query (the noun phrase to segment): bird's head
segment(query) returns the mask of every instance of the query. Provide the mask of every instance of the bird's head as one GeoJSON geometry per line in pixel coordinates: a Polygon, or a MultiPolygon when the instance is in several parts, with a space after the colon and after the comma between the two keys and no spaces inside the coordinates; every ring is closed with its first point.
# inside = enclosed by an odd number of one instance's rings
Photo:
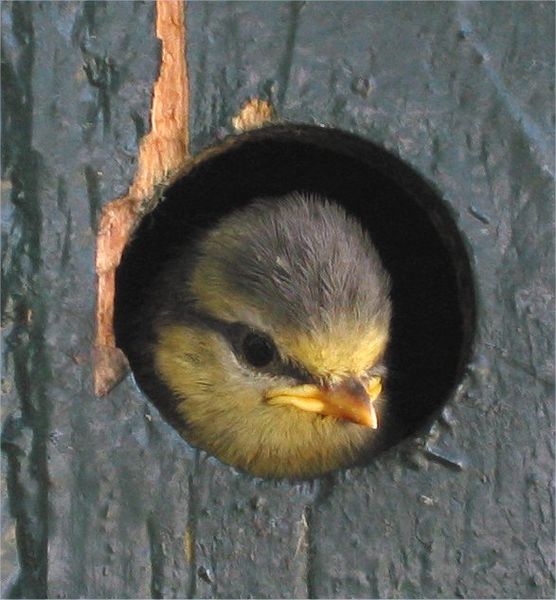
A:
{"type": "Polygon", "coordinates": [[[389,336],[390,313],[389,281],[376,251],[360,224],[335,204],[321,198],[293,194],[283,198],[259,201],[225,218],[198,243],[193,255],[172,265],[167,306],[156,325],[157,341],[154,351],[155,370],[176,399],[176,411],[184,422],[184,435],[188,440],[225,461],[260,476],[311,477],[351,463],[380,426],[384,367],[382,361],[389,336]]]}

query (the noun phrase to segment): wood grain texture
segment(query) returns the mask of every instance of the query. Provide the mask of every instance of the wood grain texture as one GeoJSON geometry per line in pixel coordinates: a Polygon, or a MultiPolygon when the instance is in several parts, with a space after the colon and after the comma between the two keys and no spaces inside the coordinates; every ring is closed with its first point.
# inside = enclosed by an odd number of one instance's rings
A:
{"type": "Polygon", "coordinates": [[[116,348],[113,328],[115,283],[115,272],[124,249],[141,216],[152,207],[156,188],[172,173],[180,169],[187,157],[188,139],[188,90],[185,48],[186,34],[185,30],[184,5],[181,1],[160,0],[156,5],[156,34],[161,43],[162,50],[159,76],[153,87],[150,132],[140,141],[137,171],[127,194],[103,207],[98,230],[96,256],[96,270],[98,278],[97,297],[97,332],[94,353],[94,383],[95,393],[100,396],[105,395],[125,376],[129,368],[123,354],[116,348]]]}
{"type": "Polygon", "coordinates": [[[3,477],[2,597],[269,597],[553,597],[554,468],[553,340],[553,207],[554,5],[550,3],[191,3],[187,8],[191,144],[193,154],[232,131],[232,118],[248,98],[268,100],[285,120],[325,124],[352,131],[393,150],[433,182],[451,206],[468,243],[476,271],[480,304],[479,340],[469,372],[443,417],[422,437],[384,455],[367,468],[354,469],[308,486],[254,480],[193,451],[160,417],[129,377],[101,401],[94,396],[89,350],[95,339],[95,245],[101,207],[129,192],[137,167],[140,141],[149,130],[152,87],[159,74],[160,56],[153,3],[7,3],[2,4],[3,173],[3,477]]]}
{"type": "Polygon", "coordinates": [[[553,255],[553,236],[543,232],[542,222],[554,223],[551,195],[553,93],[539,94],[553,85],[552,63],[554,8],[550,5],[433,5],[366,3],[277,3],[261,6],[237,4],[190,6],[189,60],[192,101],[192,147],[195,151],[230,131],[235,108],[253,96],[267,100],[277,108],[278,119],[331,125],[358,133],[391,149],[432,181],[452,208],[469,245],[477,276],[480,310],[479,335],[475,356],[466,378],[446,414],[426,436],[382,457],[371,467],[339,475],[307,510],[309,550],[307,593],[314,597],[547,597],[553,593],[551,486],[554,455],[550,441],[553,429],[553,267],[544,257],[553,255]],[[547,27],[545,36],[531,33],[547,27]],[[526,238],[536,241],[526,249],[526,238]],[[518,25],[526,20],[533,29],[518,25]]]}

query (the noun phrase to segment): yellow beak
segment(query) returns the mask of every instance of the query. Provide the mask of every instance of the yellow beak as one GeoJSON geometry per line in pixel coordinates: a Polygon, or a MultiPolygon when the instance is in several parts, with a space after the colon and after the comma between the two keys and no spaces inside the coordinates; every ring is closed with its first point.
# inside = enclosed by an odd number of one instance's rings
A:
{"type": "Polygon", "coordinates": [[[267,391],[266,402],[272,405],[291,405],[305,411],[351,421],[360,425],[374,429],[378,427],[377,415],[373,403],[378,397],[382,389],[382,382],[380,377],[374,377],[368,382],[363,383],[361,380],[353,378],[329,387],[323,387],[315,385],[302,385],[289,388],[278,388],[267,391]]]}

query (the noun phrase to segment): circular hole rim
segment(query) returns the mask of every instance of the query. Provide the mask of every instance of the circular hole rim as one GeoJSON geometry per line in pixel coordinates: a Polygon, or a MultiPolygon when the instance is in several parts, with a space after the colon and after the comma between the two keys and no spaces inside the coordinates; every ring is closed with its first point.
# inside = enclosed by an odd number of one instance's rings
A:
{"type": "MultiPolygon", "coordinates": [[[[405,441],[422,435],[440,415],[442,411],[453,399],[472,357],[476,335],[477,311],[476,281],[470,258],[471,252],[465,233],[457,227],[455,211],[430,180],[389,149],[356,134],[332,127],[293,123],[280,123],[267,126],[239,134],[232,135],[202,150],[188,162],[185,167],[168,179],[162,194],[188,177],[193,177],[199,168],[206,167],[210,161],[254,143],[297,143],[338,154],[377,170],[406,192],[419,208],[423,210],[448,253],[456,279],[458,305],[460,316],[462,339],[459,345],[458,360],[451,387],[437,407],[428,413],[410,432],[406,432],[392,442],[361,456],[354,464],[361,465],[369,464],[385,451],[397,447],[405,441]]],[[[158,202],[148,214],[153,216],[159,207],[158,202]]],[[[145,392],[148,399],[160,410],[156,401],[145,392]]],[[[122,257],[124,263],[128,243],[122,257]]],[[[172,424],[172,419],[164,416],[172,424]]]]}

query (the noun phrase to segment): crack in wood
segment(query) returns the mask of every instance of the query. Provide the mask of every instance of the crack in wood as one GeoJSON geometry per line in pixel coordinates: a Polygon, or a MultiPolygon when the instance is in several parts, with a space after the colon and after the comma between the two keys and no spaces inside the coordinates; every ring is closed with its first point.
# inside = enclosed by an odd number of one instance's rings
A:
{"type": "Polygon", "coordinates": [[[188,82],[185,45],[186,33],[184,3],[178,0],[157,0],[156,35],[161,40],[162,50],[160,73],[153,90],[153,100],[151,114],[151,131],[140,143],[137,172],[126,196],[117,199],[105,206],[102,212],[97,239],[96,270],[98,278],[97,299],[97,334],[93,353],[94,365],[94,389],[97,396],[105,395],[127,374],[129,367],[123,353],[116,348],[113,325],[115,290],[115,275],[125,246],[142,215],[152,209],[158,200],[156,193],[158,187],[169,175],[182,167],[188,156],[189,137],[188,124],[188,82]]]}

